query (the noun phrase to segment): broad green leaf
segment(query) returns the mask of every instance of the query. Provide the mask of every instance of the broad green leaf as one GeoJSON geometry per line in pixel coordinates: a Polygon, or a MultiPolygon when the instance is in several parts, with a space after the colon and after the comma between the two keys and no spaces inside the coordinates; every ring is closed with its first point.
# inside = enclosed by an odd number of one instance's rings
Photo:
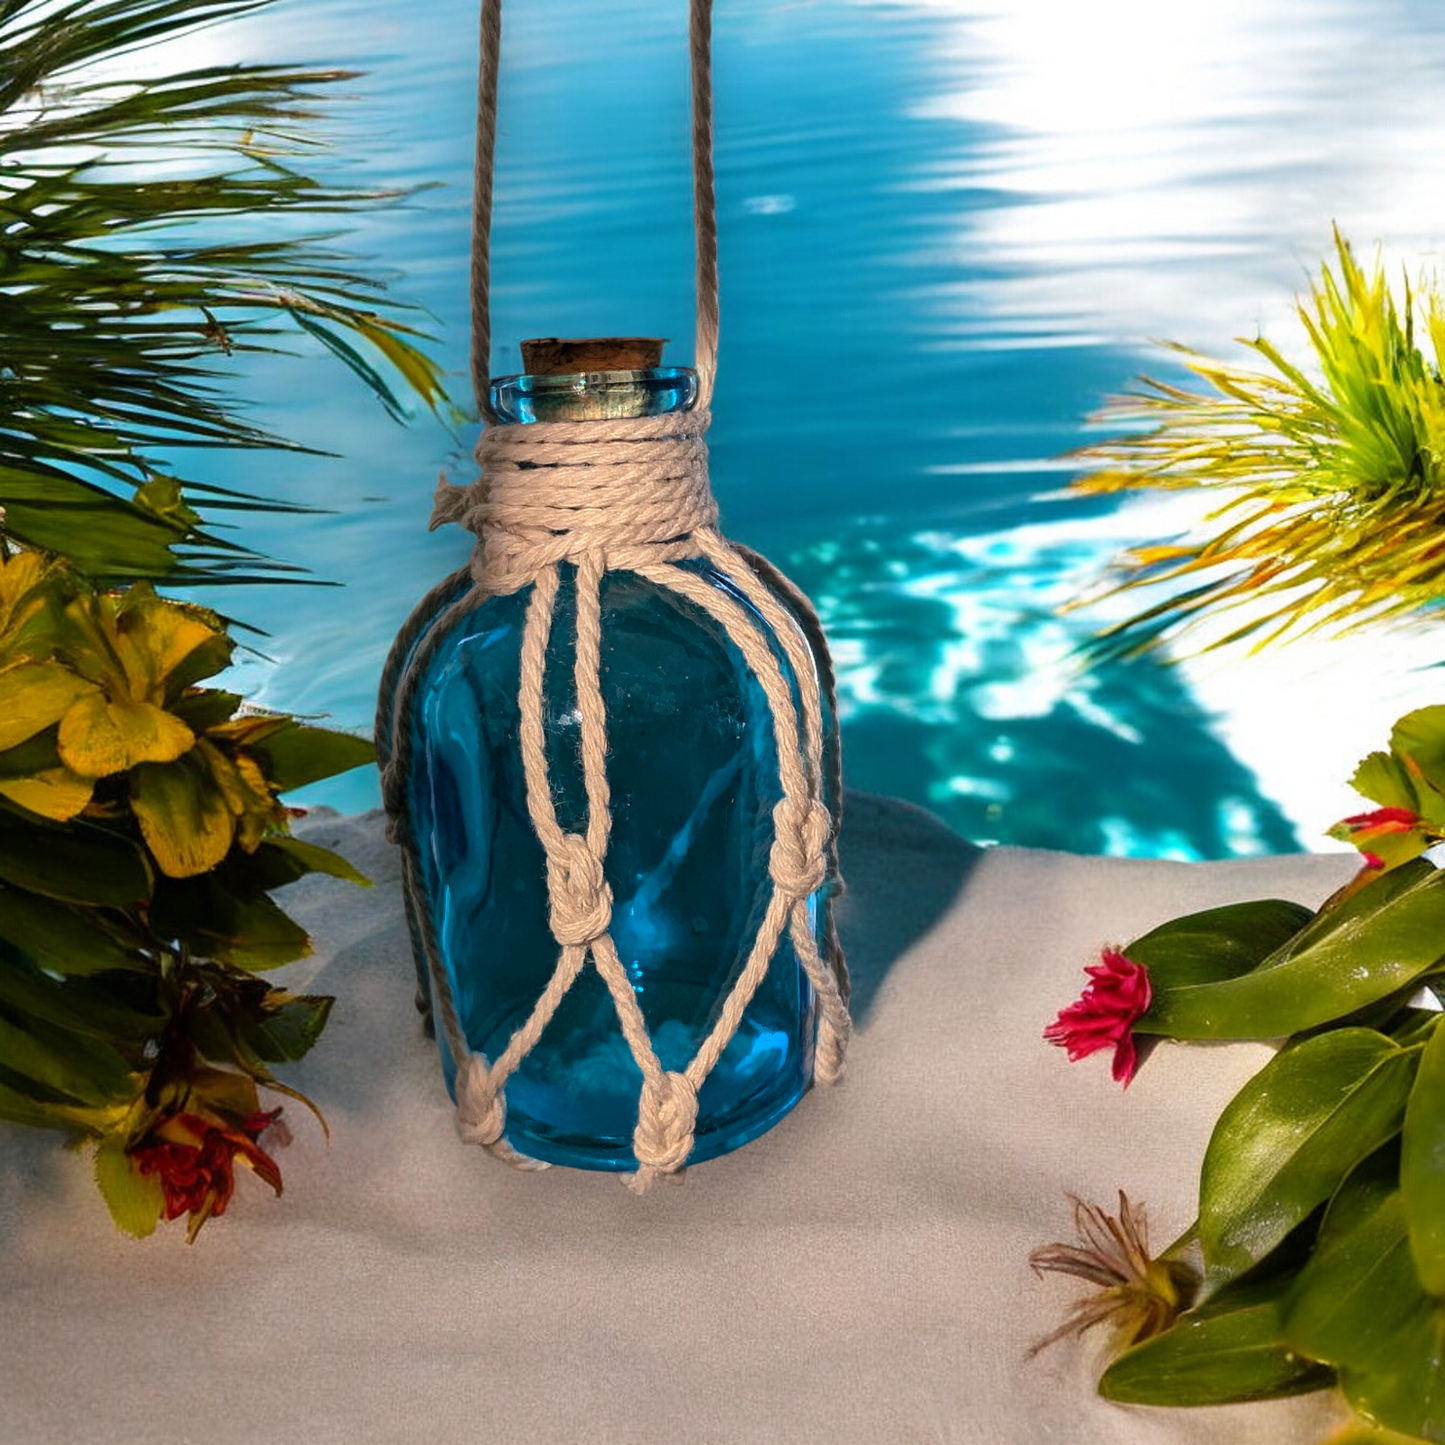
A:
{"type": "Polygon", "coordinates": [[[284,725],[270,732],[261,740],[246,746],[261,759],[264,770],[277,792],[283,793],[375,761],[375,750],[370,741],[342,732],[312,727],[287,719],[284,725]]]}
{"type": "Polygon", "coordinates": [[[1221,1298],[1186,1314],[1169,1330],[1128,1350],[1112,1362],[1099,1381],[1099,1394],[1115,1402],[1161,1406],[1204,1406],[1296,1395],[1327,1387],[1333,1380],[1332,1371],[1295,1352],[1283,1337],[1278,1301],[1266,1292],[1248,1290],[1236,1300],[1221,1298]]]}
{"type": "Polygon", "coordinates": [[[234,1062],[244,1071],[245,1077],[278,1086],[264,1065],[298,1060],[308,1052],[323,1031],[334,1000],[328,996],[297,995],[271,985],[251,974],[238,975],[234,969],[224,972],[216,965],[205,974],[212,996],[206,1007],[191,1011],[186,1020],[186,1032],[205,1057],[218,1063],[234,1062]]]}
{"type": "Polygon", "coordinates": [[[229,852],[235,833],[234,817],[224,793],[217,787],[209,770],[190,755],[168,764],[147,764],[135,769],[132,779],[131,804],[145,842],[162,873],[175,879],[204,873],[215,867],[229,852]]]}
{"type": "Polygon", "coordinates": [[[72,1133],[84,1133],[87,1112],[83,1107],[38,1099],[18,1089],[4,1077],[0,1077],[0,1120],[28,1127],[50,1128],[72,1133]]]}
{"type": "Polygon", "coordinates": [[[1130,959],[1147,967],[1154,987],[1175,987],[1232,978],[1256,968],[1271,952],[1285,945],[1314,917],[1314,910],[1283,900],[1262,900],[1220,907],[1174,919],[1131,942],[1125,951],[1130,959]]]}
{"type": "Polygon", "coordinates": [[[199,735],[230,720],[242,703],[240,695],[216,689],[192,689],[170,705],[170,710],[199,735]]]}
{"type": "Polygon", "coordinates": [[[1200,1198],[1200,1239],[1208,1273],[1215,1278],[1237,1277],[1265,1258],[1291,1231],[1331,1196],[1356,1165],[1399,1132],[1418,1056],[1371,1029],[1356,1028],[1331,1031],[1296,1044],[1276,1056],[1238,1092],[1217,1121],[1202,1167],[1200,1198]]]}
{"type": "Polygon", "coordinates": [[[142,1059],[147,1045],[161,1034],[169,1016],[156,994],[153,976],[147,989],[137,992],[144,1005],[127,1002],[101,980],[79,977],[54,979],[21,962],[0,959],[0,1000],[19,1021],[43,1020],[68,1033],[87,1035],[128,1050],[132,1059],[142,1059]]]}
{"type": "Polygon", "coordinates": [[[85,975],[109,969],[149,969],[148,959],[121,944],[97,922],[92,914],[39,895],[0,885],[0,938],[38,967],[59,975],[85,975]]]}
{"type": "Polygon", "coordinates": [[[1412,711],[1398,720],[1393,727],[1390,740],[1392,751],[1406,758],[1436,793],[1445,792],[1445,706],[1436,705],[1412,711]]]}
{"type": "Polygon", "coordinates": [[[284,836],[269,839],[262,849],[274,849],[288,856],[295,866],[294,878],[308,873],[321,873],[365,887],[371,887],[371,881],[346,859],[334,851],[294,837],[284,836]]]}
{"type": "Polygon", "coordinates": [[[1342,917],[1316,923],[1250,973],[1222,981],[1157,989],[1151,1006],[1137,1029],[1184,1039],[1266,1039],[1283,1037],[1331,1022],[1398,991],[1429,970],[1445,955],[1445,875],[1424,862],[1397,870],[1368,886],[1336,911],[1342,917]]]}
{"type": "Polygon", "coordinates": [[[5,701],[0,713],[0,751],[14,747],[54,724],[84,695],[95,691],[93,686],[57,662],[22,659],[0,669],[0,697],[5,701]]]}
{"type": "Polygon", "coordinates": [[[1417,859],[1390,870],[1368,882],[1364,887],[1349,892],[1341,902],[1334,902],[1320,910],[1304,929],[1266,961],[1267,966],[1275,966],[1314,946],[1332,934],[1359,930],[1388,903],[1412,891],[1436,871],[1428,860],[1417,859]]]}
{"type": "Polygon", "coordinates": [[[1298,1275],[1283,1304],[1285,1335],[1297,1351],[1335,1366],[1345,1398],[1369,1421],[1427,1440],[1445,1440],[1445,1306],[1423,1291],[1412,1262],[1400,1192],[1372,1185],[1347,1207],[1347,1221],[1331,1229],[1328,1215],[1316,1251],[1298,1275]]]}
{"type": "Polygon", "coordinates": [[[151,914],[155,927],[165,935],[184,941],[194,954],[260,972],[309,955],[313,948],[308,933],[267,896],[246,897],[231,892],[215,874],[158,883],[151,914]]]}
{"type": "Polygon", "coordinates": [[[132,842],[102,827],[77,820],[62,826],[22,820],[12,811],[0,807],[0,880],[32,892],[69,902],[120,907],[147,899],[151,890],[151,873],[141,852],[132,842]]]}
{"type": "Polygon", "coordinates": [[[58,570],[53,559],[40,552],[20,551],[0,558],[0,636],[4,637],[4,649],[17,655],[27,652],[39,640],[30,630],[38,623],[45,628],[47,610],[58,601],[58,570]]]}
{"type": "Polygon", "coordinates": [[[211,957],[254,971],[270,969],[309,955],[313,946],[309,934],[270,898],[239,899],[214,886],[209,889],[207,921],[199,936],[212,939],[211,957]]]}
{"type": "Polygon", "coordinates": [[[328,996],[291,995],[277,1006],[270,1008],[256,1021],[238,1031],[241,1040],[250,1046],[260,1059],[273,1063],[298,1061],[313,1047],[325,1026],[335,999],[328,996]]]}
{"type": "Polygon", "coordinates": [[[1401,760],[1391,752],[1375,751],[1362,760],[1349,784],[1364,797],[1384,807],[1398,807],[1417,813],[1424,813],[1428,805],[1401,760]]]}
{"type": "Polygon", "coordinates": [[[1400,1174],[1403,1206],[1413,1260],[1424,1288],[1434,1296],[1445,1297],[1445,1029],[1437,1025],[1425,1047],[1405,1115],[1400,1174]]]}
{"type": "Polygon", "coordinates": [[[118,1136],[107,1136],[96,1148],[94,1164],[97,1185],[116,1225],[124,1231],[138,1238],[148,1236],[154,1232],[164,1211],[164,1190],[157,1175],[142,1175],[124,1149],[125,1141],[118,1136]]]}
{"type": "Polygon", "coordinates": [[[34,1082],[60,1103],[74,1102],[94,1106],[112,1105],[134,1096],[136,1079],[125,1059],[101,1037],[78,1033],[30,1016],[20,1026],[0,1008],[0,1059],[9,1075],[34,1082]]]}

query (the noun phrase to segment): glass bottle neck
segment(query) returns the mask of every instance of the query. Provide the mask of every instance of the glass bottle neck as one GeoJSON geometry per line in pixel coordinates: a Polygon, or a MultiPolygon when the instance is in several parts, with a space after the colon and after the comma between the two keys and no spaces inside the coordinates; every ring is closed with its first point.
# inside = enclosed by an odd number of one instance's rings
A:
{"type": "Polygon", "coordinates": [[[698,382],[696,371],[681,367],[658,367],[649,369],[558,374],[525,374],[492,378],[488,399],[498,422],[505,424],[626,418],[659,415],[687,411],[696,401],[698,382]]]}

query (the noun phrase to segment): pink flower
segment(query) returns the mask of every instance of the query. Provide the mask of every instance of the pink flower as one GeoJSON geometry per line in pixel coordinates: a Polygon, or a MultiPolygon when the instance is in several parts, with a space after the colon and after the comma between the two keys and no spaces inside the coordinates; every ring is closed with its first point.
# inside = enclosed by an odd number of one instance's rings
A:
{"type": "Polygon", "coordinates": [[[1055,1020],[1044,1031],[1044,1039],[1066,1049],[1069,1061],[1077,1061],[1108,1047],[1114,1048],[1112,1077],[1127,1087],[1138,1065],[1132,1026],[1148,1009],[1153,995],[1147,970],[1116,949],[1104,948],[1100,963],[1085,968],[1090,981],[1079,999],[1060,1012],[1055,1020]]]}

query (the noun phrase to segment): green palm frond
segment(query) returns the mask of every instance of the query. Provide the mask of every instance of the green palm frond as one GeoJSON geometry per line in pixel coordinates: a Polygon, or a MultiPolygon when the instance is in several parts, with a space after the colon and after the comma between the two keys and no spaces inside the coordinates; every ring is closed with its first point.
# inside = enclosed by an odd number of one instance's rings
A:
{"type": "Polygon", "coordinates": [[[1137,429],[1077,453],[1092,470],[1074,485],[1086,493],[1152,489],[1200,490],[1219,497],[1203,528],[1173,544],[1138,548],[1118,559],[1112,592],[1164,587],[1163,599],[1102,633],[1096,650],[1106,654],[1133,654],[1177,637],[1205,639],[1205,648],[1247,641],[1256,647],[1319,629],[1336,632],[1433,613],[1445,595],[1445,310],[1436,292],[1393,294],[1381,264],[1366,272],[1336,231],[1337,270],[1327,265],[1298,311],[1313,355],[1308,369],[1294,364],[1264,337],[1244,342],[1269,369],[1247,369],[1172,348],[1209,390],[1202,393],[1145,377],[1145,392],[1110,402],[1101,419],[1137,429]]]}
{"type": "Polygon", "coordinates": [[[296,218],[343,216],[396,199],[396,193],[338,187],[303,171],[327,89],[352,73],[269,65],[212,66],[166,75],[115,79],[117,56],[269,6],[264,0],[0,0],[0,492],[4,533],[23,544],[61,553],[98,581],[155,579],[171,585],[274,577],[289,571],[207,528],[204,514],[240,508],[293,509],[246,494],[220,491],[156,459],[200,447],[306,449],[241,419],[225,392],[226,359],[234,353],[275,351],[299,336],[313,337],[359,377],[395,417],[405,414],[395,381],[436,409],[445,399],[440,372],[417,345],[424,335],[384,302],[382,283],[360,272],[328,234],[295,236],[296,218]]]}

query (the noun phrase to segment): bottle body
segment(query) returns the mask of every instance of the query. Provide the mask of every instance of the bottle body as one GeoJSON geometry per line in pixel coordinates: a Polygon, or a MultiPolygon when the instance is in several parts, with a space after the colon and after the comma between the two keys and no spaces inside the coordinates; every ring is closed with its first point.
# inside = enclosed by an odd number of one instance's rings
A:
{"type": "MultiPolygon", "coordinates": [[[[746,959],[771,892],[772,809],[781,796],[771,716],[758,681],[719,624],[698,606],[629,572],[610,572],[603,578],[601,689],[606,710],[612,829],[604,870],[613,898],[610,933],[664,1069],[681,1071],[698,1050],[746,959]]],[[[421,849],[421,877],[463,1033],[472,1049],[494,1060],[530,1013],[556,966],[559,949],[549,929],[545,858],[532,828],[517,738],[520,641],[529,589],[485,601],[449,628],[414,692],[411,806],[421,849]]],[[[641,1078],[621,1033],[614,1004],[595,968],[587,966],[506,1086],[508,1141],[524,1155],[580,1167],[630,1170],[641,1078]]],[[[790,1109],[810,1082],[817,1008],[813,992],[785,934],[732,1042],[700,1089],[693,1160],[715,1157],[759,1135],[790,1109]]],[[[542,692],[545,745],[554,806],[562,828],[583,833],[587,820],[572,669],[575,631],[571,568],[563,564],[542,692]]],[[[700,559],[683,564],[744,608],[766,636],[769,631],[728,578],[700,559]]],[[[809,904],[812,927],[821,930],[820,899],[809,904]]],[[[455,1070],[442,1040],[449,1087],[455,1070]]],[[[792,672],[774,644],[785,678],[792,672]]]]}

